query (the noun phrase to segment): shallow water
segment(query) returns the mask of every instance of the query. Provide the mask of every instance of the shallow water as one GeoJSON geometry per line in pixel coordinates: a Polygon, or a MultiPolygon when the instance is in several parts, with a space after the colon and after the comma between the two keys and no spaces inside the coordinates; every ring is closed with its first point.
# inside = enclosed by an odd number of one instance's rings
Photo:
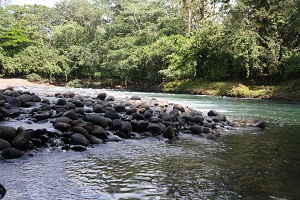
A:
{"type": "MultiPolygon", "coordinates": [[[[266,119],[269,126],[264,130],[256,129],[242,133],[225,134],[216,141],[210,141],[190,135],[182,135],[180,140],[175,144],[171,145],[154,138],[137,140],[128,140],[117,143],[111,142],[90,148],[84,152],[79,152],[55,150],[39,152],[32,152],[32,156],[26,156],[21,159],[2,161],[0,165],[1,174],[0,181],[8,190],[5,199],[23,199],[27,200],[36,199],[298,199],[300,195],[300,131],[300,105],[296,104],[247,99],[239,99],[204,96],[143,93],[133,93],[125,91],[119,91],[103,90],[118,97],[130,96],[134,94],[162,99],[166,99],[170,102],[179,103],[206,112],[213,108],[232,119],[266,119]]],[[[64,88],[57,88],[53,89],[28,87],[27,89],[39,93],[64,91],[64,88]]],[[[89,96],[96,96],[102,90],[82,89],[79,94],[89,96]]],[[[67,89],[75,92],[75,89],[67,89]]]]}

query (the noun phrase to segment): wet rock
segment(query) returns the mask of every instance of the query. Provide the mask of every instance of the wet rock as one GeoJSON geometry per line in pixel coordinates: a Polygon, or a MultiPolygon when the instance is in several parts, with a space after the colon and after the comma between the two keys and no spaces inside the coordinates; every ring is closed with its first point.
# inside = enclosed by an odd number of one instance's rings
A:
{"type": "Polygon", "coordinates": [[[250,120],[248,121],[247,121],[246,125],[251,127],[255,127],[264,128],[267,126],[267,122],[264,120],[250,120]]]}
{"type": "Polygon", "coordinates": [[[100,127],[106,128],[108,126],[108,122],[107,118],[104,117],[97,114],[92,114],[94,115],[88,115],[83,118],[83,120],[88,121],[86,122],[91,122],[92,124],[102,126],[100,127]]]}
{"type": "Polygon", "coordinates": [[[151,123],[147,126],[147,130],[151,132],[153,134],[160,134],[161,132],[161,128],[159,124],[155,123],[151,123]]]}
{"type": "Polygon", "coordinates": [[[218,112],[214,110],[210,110],[207,115],[210,116],[218,116],[220,114],[218,112]]]}
{"type": "Polygon", "coordinates": [[[124,112],[125,110],[125,105],[121,104],[117,104],[112,107],[114,108],[116,112],[121,113],[119,112],[124,112]]]}
{"type": "Polygon", "coordinates": [[[100,126],[95,125],[94,128],[93,132],[90,134],[93,135],[100,139],[108,139],[108,136],[106,131],[100,126]]]}
{"type": "Polygon", "coordinates": [[[4,117],[8,117],[9,115],[9,110],[8,112],[7,108],[3,107],[0,107],[0,114],[4,117]]]}
{"type": "Polygon", "coordinates": [[[192,134],[198,135],[202,133],[203,133],[203,127],[199,125],[196,124],[190,127],[190,132],[191,130],[192,134]]]}
{"type": "Polygon", "coordinates": [[[59,122],[66,123],[66,124],[70,124],[74,121],[67,117],[60,117],[56,119],[53,123],[54,125],[59,122]]]}
{"type": "Polygon", "coordinates": [[[99,144],[103,143],[103,141],[95,136],[91,135],[90,134],[89,141],[90,139],[90,144],[99,144]]]}
{"type": "Polygon", "coordinates": [[[173,107],[173,109],[176,109],[182,112],[185,112],[185,108],[181,105],[179,104],[175,104],[173,107]]]}
{"type": "Polygon", "coordinates": [[[71,110],[70,111],[66,111],[63,115],[65,117],[67,117],[72,120],[77,120],[79,118],[77,113],[74,112],[76,111],[71,110]]]}
{"type": "Polygon", "coordinates": [[[22,132],[17,135],[16,136],[12,141],[11,144],[12,147],[19,149],[25,149],[26,146],[29,141],[30,141],[31,135],[30,133],[25,131],[26,132],[22,132]]]}
{"type": "Polygon", "coordinates": [[[95,104],[97,105],[94,105],[93,110],[93,112],[98,113],[105,113],[105,111],[103,105],[99,104],[95,104]]]}
{"type": "Polygon", "coordinates": [[[35,114],[34,113],[33,118],[34,118],[38,121],[44,120],[49,118],[50,114],[49,112],[39,112],[35,114]]]}
{"type": "Polygon", "coordinates": [[[86,150],[88,150],[86,149],[88,148],[83,145],[72,145],[71,144],[70,149],[74,151],[82,152],[86,150]]]}
{"type": "Polygon", "coordinates": [[[7,140],[9,142],[10,142],[14,139],[17,134],[16,133],[16,129],[12,127],[8,126],[0,126],[0,138],[7,140]]]}
{"type": "Polygon", "coordinates": [[[82,101],[76,100],[72,102],[76,107],[84,107],[84,103],[82,101]]]}
{"type": "Polygon", "coordinates": [[[111,111],[107,111],[104,115],[104,117],[111,119],[111,120],[118,119],[121,117],[119,115],[116,111],[112,110],[111,111]]]}
{"type": "Polygon", "coordinates": [[[21,102],[17,99],[19,98],[13,97],[10,98],[6,101],[13,107],[20,107],[21,106],[21,102]]]}
{"type": "Polygon", "coordinates": [[[58,99],[56,103],[56,105],[60,105],[64,106],[67,102],[67,100],[63,98],[64,99],[58,99]]]}
{"type": "Polygon", "coordinates": [[[123,122],[121,126],[120,131],[121,132],[128,138],[129,138],[132,131],[132,126],[128,121],[124,121],[126,122],[123,122]]]}
{"type": "Polygon", "coordinates": [[[168,126],[164,131],[163,133],[163,137],[164,137],[170,140],[174,140],[175,139],[175,135],[174,128],[172,126],[168,126]]]}
{"type": "Polygon", "coordinates": [[[107,95],[106,93],[99,93],[97,96],[97,98],[101,100],[105,100],[105,99],[107,95]]]}
{"type": "Polygon", "coordinates": [[[89,145],[89,142],[87,138],[81,134],[79,133],[73,133],[75,134],[71,135],[72,144],[74,145],[78,145],[87,146],[89,145]]]}
{"type": "Polygon", "coordinates": [[[120,129],[122,125],[122,121],[119,119],[114,119],[112,122],[111,128],[113,129],[111,130],[119,130],[120,129]]]}
{"type": "Polygon", "coordinates": [[[15,148],[8,148],[4,150],[1,153],[2,157],[5,159],[14,159],[22,157],[24,154],[23,152],[15,148]]]}
{"type": "Polygon", "coordinates": [[[54,128],[61,131],[62,132],[63,132],[67,131],[71,129],[71,125],[63,122],[58,122],[54,124],[54,128]]]}
{"type": "Polygon", "coordinates": [[[2,151],[3,150],[11,147],[11,144],[6,140],[0,138],[0,151],[2,151]]]}
{"type": "Polygon", "coordinates": [[[107,96],[105,99],[105,101],[115,101],[115,97],[113,96],[107,96]]]}
{"type": "Polygon", "coordinates": [[[130,100],[141,100],[142,99],[141,96],[134,95],[130,97],[130,100]]]}
{"type": "Polygon", "coordinates": [[[90,136],[90,135],[86,129],[80,126],[75,126],[71,128],[71,132],[72,131],[75,133],[79,133],[86,137],[87,138],[91,137],[90,136]]]}
{"type": "Polygon", "coordinates": [[[122,141],[124,140],[120,137],[116,135],[111,135],[108,137],[109,141],[118,142],[122,141]]]}

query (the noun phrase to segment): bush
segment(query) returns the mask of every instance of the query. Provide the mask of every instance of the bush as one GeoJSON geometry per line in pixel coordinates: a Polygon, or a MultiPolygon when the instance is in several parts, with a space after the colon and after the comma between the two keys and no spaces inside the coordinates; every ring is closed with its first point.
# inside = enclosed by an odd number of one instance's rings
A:
{"type": "Polygon", "coordinates": [[[81,84],[79,79],[75,79],[71,81],[69,81],[66,85],[66,87],[81,88],[82,86],[82,84],[81,84]]]}
{"type": "Polygon", "coordinates": [[[27,79],[31,82],[35,82],[42,83],[48,82],[46,80],[42,78],[39,74],[34,73],[30,73],[32,74],[27,75],[27,79]]]}

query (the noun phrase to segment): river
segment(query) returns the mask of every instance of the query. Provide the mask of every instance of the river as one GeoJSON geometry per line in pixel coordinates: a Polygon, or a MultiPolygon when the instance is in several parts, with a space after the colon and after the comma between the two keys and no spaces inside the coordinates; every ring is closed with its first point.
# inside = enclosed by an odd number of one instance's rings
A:
{"type": "Polygon", "coordinates": [[[53,150],[46,150],[39,152],[32,152],[30,156],[26,156],[21,159],[1,161],[0,166],[1,173],[0,182],[7,188],[7,194],[4,199],[28,200],[79,199],[172,199],[266,199],[291,200],[300,198],[300,104],[251,99],[240,99],[221,97],[152,93],[139,93],[124,91],[81,89],[23,87],[19,85],[18,89],[26,89],[41,94],[45,92],[73,91],[85,95],[96,96],[101,90],[116,96],[125,96],[134,94],[168,100],[170,102],[182,104],[204,112],[214,109],[225,115],[231,120],[263,119],[268,122],[268,127],[264,130],[259,129],[243,132],[224,134],[215,141],[211,141],[191,135],[181,135],[181,139],[175,144],[168,144],[154,138],[150,138],[139,140],[126,140],[122,142],[111,142],[99,145],[84,152],[80,152],[53,150]]]}

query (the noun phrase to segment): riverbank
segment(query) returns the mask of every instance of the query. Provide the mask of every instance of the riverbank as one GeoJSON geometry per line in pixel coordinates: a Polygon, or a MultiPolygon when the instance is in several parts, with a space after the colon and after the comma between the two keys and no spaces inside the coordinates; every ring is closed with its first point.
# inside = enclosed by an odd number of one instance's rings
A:
{"type": "Polygon", "coordinates": [[[186,80],[180,81],[167,82],[160,85],[160,89],[164,92],[175,93],[183,93],[205,95],[220,96],[224,96],[240,98],[253,98],[274,100],[285,101],[289,101],[300,102],[300,80],[294,80],[275,85],[254,84],[250,82],[242,81],[220,81],[214,82],[199,80],[186,80]]]}
{"type": "Polygon", "coordinates": [[[104,84],[104,85],[97,81],[93,82],[86,80],[80,80],[68,82],[59,81],[50,83],[32,82],[27,79],[19,78],[4,78],[0,80],[0,89],[9,86],[21,85],[26,86],[57,86],[80,87],[98,88],[121,89],[125,89],[135,91],[158,92],[186,94],[208,95],[217,96],[224,96],[240,98],[253,98],[286,101],[300,102],[300,79],[290,81],[275,85],[257,84],[244,81],[218,81],[214,82],[200,79],[196,81],[194,80],[185,80],[165,82],[159,85],[141,83],[117,84],[112,82],[111,84],[104,84]]]}

